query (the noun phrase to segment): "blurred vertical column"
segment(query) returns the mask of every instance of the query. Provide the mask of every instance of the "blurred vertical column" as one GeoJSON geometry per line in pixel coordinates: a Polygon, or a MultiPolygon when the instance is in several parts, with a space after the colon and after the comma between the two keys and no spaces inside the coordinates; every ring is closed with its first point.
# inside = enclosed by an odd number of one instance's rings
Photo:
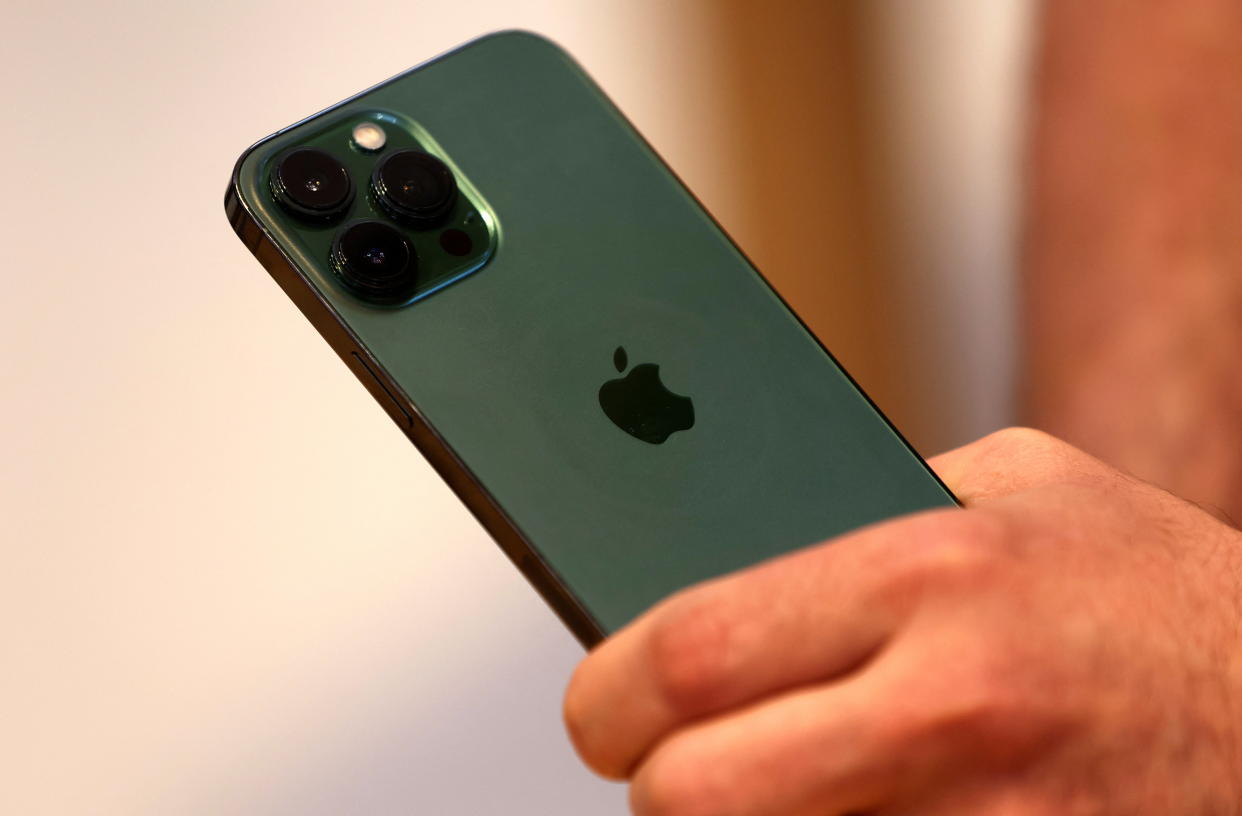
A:
{"type": "Polygon", "coordinates": [[[887,279],[884,333],[900,346],[897,375],[908,384],[910,402],[893,407],[894,418],[928,453],[962,443],[1013,421],[1017,303],[1016,274],[1020,166],[1033,0],[872,0],[862,5],[862,42],[872,178],[876,186],[872,216],[878,261],[887,279]]]}
{"type": "Polygon", "coordinates": [[[888,406],[906,399],[882,338],[883,326],[875,318],[883,302],[872,267],[868,217],[865,148],[862,120],[860,30],[862,5],[844,0],[756,3],[743,0],[717,0],[698,4],[715,50],[705,53],[728,126],[712,136],[720,163],[713,178],[686,178],[750,257],[811,328],[880,402],[888,406]]]}
{"type": "Polygon", "coordinates": [[[766,275],[912,441],[925,453],[944,449],[1011,421],[1017,185],[1030,0],[798,0],[764,4],[735,0],[699,3],[698,48],[706,62],[729,124],[723,133],[712,133],[716,175],[687,178],[766,275]]]}

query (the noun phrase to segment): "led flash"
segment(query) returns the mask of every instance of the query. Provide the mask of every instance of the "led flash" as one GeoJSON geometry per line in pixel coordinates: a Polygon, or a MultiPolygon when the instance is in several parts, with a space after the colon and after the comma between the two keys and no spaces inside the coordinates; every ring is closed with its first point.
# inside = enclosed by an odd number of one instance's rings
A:
{"type": "Polygon", "coordinates": [[[354,126],[352,133],[353,144],[358,148],[365,151],[372,152],[382,149],[386,142],[386,133],[379,125],[372,122],[362,122],[354,126]]]}

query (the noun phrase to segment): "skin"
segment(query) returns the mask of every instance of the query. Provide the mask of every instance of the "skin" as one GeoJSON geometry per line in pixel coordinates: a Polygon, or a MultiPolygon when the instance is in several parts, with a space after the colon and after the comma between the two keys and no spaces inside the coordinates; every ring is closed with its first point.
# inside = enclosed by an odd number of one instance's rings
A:
{"type": "Polygon", "coordinates": [[[1216,506],[1242,522],[1242,376],[1238,376],[1242,333],[1242,1],[1224,0],[1044,0],[1042,42],[1037,51],[1025,237],[1023,421],[1046,430],[1135,475],[1156,482],[1179,495],[1216,506]]]}
{"type": "Polygon", "coordinates": [[[606,777],[631,781],[631,806],[637,816],[830,816],[834,814],[984,814],[1006,816],[1101,814],[1233,814],[1242,800],[1242,533],[1204,509],[1135,479],[1039,431],[1004,430],[931,462],[968,508],[923,513],[874,526],[675,594],[600,646],[581,663],[567,690],[564,713],[572,740],[587,765],[606,777]]]}

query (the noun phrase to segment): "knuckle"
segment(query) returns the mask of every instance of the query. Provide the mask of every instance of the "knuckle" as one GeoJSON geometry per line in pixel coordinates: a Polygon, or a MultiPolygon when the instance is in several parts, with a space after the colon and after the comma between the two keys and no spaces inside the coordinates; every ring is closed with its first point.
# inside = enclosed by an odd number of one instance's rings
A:
{"type": "Polygon", "coordinates": [[[984,438],[991,445],[1001,450],[1018,451],[1027,451],[1033,453],[1050,452],[1071,446],[1049,433],[1034,428],[1022,426],[1012,426],[995,431],[984,438]]]}
{"type": "Polygon", "coordinates": [[[927,592],[942,592],[976,587],[993,579],[1008,564],[1011,548],[999,519],[980,513],[954,513],[928,519],[891,567],[883,589],[889,596],[914,597],[927,592]]]}
{"type": "Polygon", "coordinates": [[[945,672],[936,683],[925,684],[919,697],[922,705],[891,721],[887,736],[896,744],[907,747],[917,746],[931,752],[967,753],[989,767],[1003,769],[1019,765],[1046,744],[1056,730],[1054,720],[1046,715],[1046,708],[1032,692],[1026,667],[1017,659],[1006,656],[975,659],[968,669],[945,672]]]}
{"type": "Polygon", "coordinates": [[[925,736],[938,740],[948,740],[961,744],[975,744],[999,747],[1005,734],[1021,715],[1020,708],[1013,703],[1012,696],[996,679],[983,672],[959,681],[957,692],[948,697],[935,716],[924,722],[925,736]]]}
{"type": "Polygon", "coordinates": [[[1045,432],[1027,427],[1011,427],[994,432],[982,440],[987,457],[1002,462],[1022,462],[1027,471],[1037,471],[1050,481],[1063,481],[1072,474],[1081,470],[1085,464],[1094,460],[1071,445],[1045,432]]]}
{"type": "Polygon", "coordinates": [[[713,597],[697,593],[673,599],[654,624],[649,641],[649,657],[656,689],[668,705],[681,714],[690,715],[713,707],[727,692],[731,646],[736,636],[737,625],[725,606],[713,597]]]}

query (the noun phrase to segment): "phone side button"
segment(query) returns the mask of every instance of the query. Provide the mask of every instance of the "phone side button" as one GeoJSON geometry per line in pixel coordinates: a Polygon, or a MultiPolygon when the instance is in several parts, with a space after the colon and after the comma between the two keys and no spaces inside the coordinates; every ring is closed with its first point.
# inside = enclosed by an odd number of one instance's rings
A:
{"type": "Polygon", "coordinates": [[[350,352],[355,364],[354,369],[363,383],[371,393],[383,406],[389,415],[404,429],[410,429],[413,425],[412,418],[388,388],[379,378],[358,352],[350,352]]]}

